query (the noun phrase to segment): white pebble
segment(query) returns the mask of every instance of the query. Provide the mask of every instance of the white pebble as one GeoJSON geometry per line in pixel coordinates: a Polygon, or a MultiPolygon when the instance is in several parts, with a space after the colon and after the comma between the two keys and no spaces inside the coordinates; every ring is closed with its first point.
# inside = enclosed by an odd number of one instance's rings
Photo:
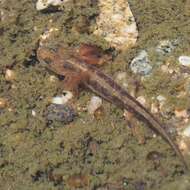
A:
{"type": "Polygon", "coordinates": [[[94,114],[96,110],[102,106],[102,99],[101,98],[97,96],[93,96],[90,101],[90,102],[87,107],[88,113],[90,114],[94,114]]]}
{"type": "Polygon", "coordinates": [[[190,66],[190,56],[180,56],[179,59],[178,59],[180,64],[186,66],[190,66]]]}
{"type": "Polygon", "coordinates": [[[34,116],[36,116],[36,111],[34,110],[32,110],[32,116],[36,117],[34,116]]]}
{"type": "Polygon", "coordinates": [[[159,94],[156,98],[159,102],[163,102],[167,100],[166,99],[164,96],[160,95],[159,94]]]}
{"type": "Polygon", "coordinates": [[[182,135],[186,137],[190,137],[190,125],[189,125],[183,130],[182,135]]]}
{"type": "Polygon", "coordinates": [[[68,1],[69,0],[38,0],[36,4],[36,9],[40,11],[41,10],[43,10],[47,8],[51,5],[52,6],[58,6],[68,1]]]}
{"type": "Polygon", "coordinates": [[[73,96],[73,95],[70,91],[66,91],[65,90],[64,95],[58,96],[52,98],[51,103],[56,104],[66,104],[73,96]]]}

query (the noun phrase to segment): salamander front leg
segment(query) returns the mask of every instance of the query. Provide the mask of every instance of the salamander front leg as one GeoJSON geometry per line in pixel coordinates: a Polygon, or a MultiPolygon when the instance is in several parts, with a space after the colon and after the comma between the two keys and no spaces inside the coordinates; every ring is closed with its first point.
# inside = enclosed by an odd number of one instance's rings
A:
{"type": "Polygon", "coordinates": [[[83,83],[86,82],[86,81],[88,77],[85,73],[77,74],[79,73],[70,73],[66,75],[64,80],[63,82],[63,86],[64,90],[69,91],[71,91],[76,99],[79,95],[79,87],[82,86],[83,83]]]}

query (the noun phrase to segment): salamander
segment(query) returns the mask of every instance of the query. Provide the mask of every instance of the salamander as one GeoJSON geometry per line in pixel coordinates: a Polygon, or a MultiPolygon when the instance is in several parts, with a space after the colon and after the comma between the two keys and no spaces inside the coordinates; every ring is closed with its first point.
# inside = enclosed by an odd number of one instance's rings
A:
{"type": "Polygon", "coordinates": [[[99,62],[99,58],[94,52],[93,47],[89,46],[86,46],[80,55],[84,56],[76,56],[76,54],[69,51],[70,53],[66,52],[65,48],[59,47],[57,51],[52,51],[47,48],[40,47],[37,52],[37,57],[40,62],[45,62],[48,69],[52,71],[58,75],[64,76],[64,88],[72,91],[77,94],[79,84],[82,84],[93,92],[109,102],[114,104],[120,108],[125,109],[135,114],[136,117],[145,120],[153,130],[160,134],[169,144],[182,162],[185,168],[187,169],[187,165],[185,160],[181,152],[166,130],[162,127],[165,126],[150,112],[133,97],[123,88],[118,84],[109,76],[96,66],[99,62]],[[92,59],[89,58],[91,57],[87,55],[89,54],[95,57],[92,59]]]}

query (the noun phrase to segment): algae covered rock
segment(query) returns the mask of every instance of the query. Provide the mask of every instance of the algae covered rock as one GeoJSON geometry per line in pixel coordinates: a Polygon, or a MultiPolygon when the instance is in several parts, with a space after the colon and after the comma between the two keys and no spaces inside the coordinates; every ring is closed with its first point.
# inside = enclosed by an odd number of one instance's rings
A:
{"type": "Polygon", "coordinates": [[[106,41],[110,43],[111,46],[116,48],[117,49],[124,50],[129,48],[135,44],[137,39],[138,33],[136,24],[135,19],[130,9],[128,2],[124,0],[117,0],[119,1],[111,0],[99,0],[98,4],[100,11],[100,13],[96,20],[96,27],[94,33],[95,35],[103,37],[106,41]]]}

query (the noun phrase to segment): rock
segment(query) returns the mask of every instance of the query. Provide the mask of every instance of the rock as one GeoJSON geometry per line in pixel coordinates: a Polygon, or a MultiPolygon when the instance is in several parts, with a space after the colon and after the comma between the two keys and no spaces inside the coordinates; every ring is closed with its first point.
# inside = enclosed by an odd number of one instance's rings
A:
{"type": "Polygon", "coordinates": [[[39,11],[46,9],[50,6],[59,6],[68,1],[69,0],[38,0],[36,3],[36,9],[39,11]]]}
{"type": "Polygon", "coordinates": [[[162,40],[162,42],[161,40],[159,44],[156,48],[156,52],[163,54],[167,54],[171,53],[172,50],[174,50],[178,43],[178,41],[176,40],[171,41],[167,40],[162,40]]]}
{"type": "Polygon", "coordinates": [[[53,121],[64,122],[62,123],[67,124],[73,121],[76,116],[77,115],[72,107],[68,105],[58,104],[50,104],[47,108],[45,112],[45,114],[44,114],[48,121],[53,121]]]}
{"type": "Polygon", "coordinates": [[[136,42],[138,34],[136,23],[133,15],[131,11],[128,3],[127,0],[99,0],[98,5],[100,14],[99,15],[96,19],[96,25],[94,33],[95,35],[103,37],[107,42],[109,42],[110,46],[117,48],[115,49],[125,50],[134,45],[136,42]]]}
{"type": "Polygon", "coordinates": [[[190,67],[190,56],[180,56],[178,59],[180,64],[184,66],[186,66],[190,67]]]}
{"type": "Polygon", "coordinates": [[[144,50],[142,50],[132,61],[130,65],[130,67],[133,72],[133,73],[137,74],[146,75],[150,74],[150,73],[152,69],[152,65],[151,67],[150,62],[148,58],[148,53],[144,50]]]}
{"type": "Polygon", "coordinates": [[[97,109],[101,107],[102,105],[102,99],[101,98],[97,96],[93,96],[90,101],[90,102],[87,107],[88,113],[93,115],[97,109]]]}

